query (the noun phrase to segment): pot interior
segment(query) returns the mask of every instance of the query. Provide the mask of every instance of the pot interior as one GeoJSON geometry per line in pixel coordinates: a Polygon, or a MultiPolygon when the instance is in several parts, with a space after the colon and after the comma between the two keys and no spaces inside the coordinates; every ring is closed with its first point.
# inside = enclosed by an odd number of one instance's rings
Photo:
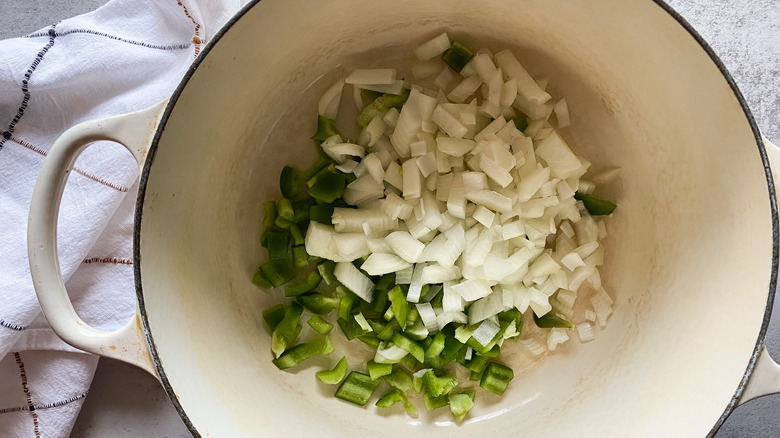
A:
{"type": "Polygon", "coordinates": [[[761,331],[773,267],[771,210],[763,163],[748,119],[727,80],[699,43],[662,7],[649,0],[492,1],[476,4],[470,1],[422,2],[409,0],[375,1],[264,0],[243,14],[200,61],[166,121],[146,177],[141,212],[139,251],[143,304],[157,354],[174,398],[201,436],[400,436],[513,436],[520,432],[543,436],[704,436],[716,423],[737,389],[761,331]],[[622,177],[598,193],[618,203],[615,215],[607,220],[606,260],[601,272],[604,285],[615,301],[615,313],[595,341],[582,345],[575,338],[537,364],[518,373],[503,399],[480,391],[477,405],[463,425],[455,426],[447,409],[427,413],[420,402],[421,418],[409,419],[400,408],[384,411],[353,406],[331,397],[335,389],[317,382],[313,372],[336,363],[338,353],[285,373],[271,365],[270,335],[259,314],[283,293],[258,290],[249,280],[264,258],[259,242],[264,200],[279,199],[278,176],[284,164],[304,167],[315,159],[313,145],[318,95],[336,78],[355,67],[390,67],[412,60],[411,49],[444,30],[470,47],[511,48],[531,74],[548,77],[553,99],[567,98],[573,125],[560,131],[578,154],[593,162],[593,170],[622,167],[622,177]]]}

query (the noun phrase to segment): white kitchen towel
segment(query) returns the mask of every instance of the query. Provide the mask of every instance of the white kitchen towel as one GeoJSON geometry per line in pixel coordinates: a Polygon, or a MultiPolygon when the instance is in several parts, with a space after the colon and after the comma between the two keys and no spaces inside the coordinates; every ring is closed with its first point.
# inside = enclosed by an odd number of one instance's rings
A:
{"type": "MultiPolygon", "coordinates": [[[[93,12],[57,23],[25,37],[0,41],[0,437],[67,437],[90,385],[98,358],[78,352],[57,339],[42,316],[29,274],[26,240],[27,216],[32,190],[45,155],[58,136],[79,122],[142,109],[169,97],[203,47],[239,8],[239,0],[114,0],[93,12]]],[[[103,141],[88,148],[77,161],[66,187],[59,216],[58,245],[61,270],[74,305],[81,318],[95,327],[108,330],[122,327],[134,312],[135,302],[132,267],[132,226],[138,171],[130,154],[119,145],[103,141]]]]}

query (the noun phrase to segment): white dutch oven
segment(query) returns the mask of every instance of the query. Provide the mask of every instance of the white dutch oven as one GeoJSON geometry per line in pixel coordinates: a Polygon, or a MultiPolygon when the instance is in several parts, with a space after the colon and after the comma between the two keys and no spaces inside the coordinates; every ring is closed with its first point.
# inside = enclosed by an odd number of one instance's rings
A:
{"type": "Polygon", "coordinates": [[[30,267],[44,313],[61,338],[81,349],[136,364],[158,377],[187,424],[197,436],[237,436],[442,437],[463,436],[696,437],[714,433],[734,407],[742,401],[780,389],[780,372],[762,348],[778,272],[778,215],[768,157],[779,152],[765,145],[735,84],[708,46],[680,17],[658,0],[388,1],[265,0],[248,6],[211,42],[170,100],[148,110],[80,125],[65,133],[52,148],[35,189],[29,224],[30,267]],[[567,97],[574,123],[565,133],[576,151],[601,167],[621,166],[623,179],[606,194],[620,206],[612,220],[603,280],[617,301],[614,316],[595,342],[583,345],[574,342],[517,376],[503,399],[485,395],[464,424],[456,427],[442,411],[413,421],[401,413],[379,414],[331,398],[332,389],[314,380],[312,366],[294,373],[280,372],[270,362],[269,336],[258,314],[274,299],[251,284],[250,277],[262,260],[258,243],[263,201],[277,196],[278,174],[285,163],[304,164],[312,159],[310,140],[318,95],[331,80],[353,66],[388,66],[443,29],[474,47],[512,48],[533,73],[548,76],[554,95],[567,97]],[[90,328],[74,313],[59,273],[54,235],[59,201],[70,165],[89,142],[105,139],[121,142],[133,153],[143,170],[137,204],[134,260],[139,312],[125,328],[109,333],[90,328]]]}

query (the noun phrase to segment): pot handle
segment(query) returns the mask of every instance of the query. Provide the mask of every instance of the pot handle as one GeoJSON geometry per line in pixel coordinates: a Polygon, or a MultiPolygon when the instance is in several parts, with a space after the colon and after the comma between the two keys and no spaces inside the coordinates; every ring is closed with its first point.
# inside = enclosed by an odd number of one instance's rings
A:
{"type": "Polygon", "coordinates": [[[53,144],[42,165],[32,196],[28,224],[28,253],[31,276],[42,311],[55,333],[68,344],[81,350],[133,364],[159,378],[152,360],[138,311],[125,326],[115,331],[101,331],[90,326],[77,315],[68,295],[60,270],[57,247],[57,222],[60,204],[67,178],[76,159],[87,146],[96,141],[106,140],[120,143],[132,153],[140,167],[142,167],[161,115],[167,103],[167,99],[146,109],[126,114],[81,123],[67,130],[53,144]]]}
{"type": "MultiPolygon", "coordinates": [[[[743,393],[738,403],[740,405],[751,400],[762,396],[776,393],[780,393],[780,366],[769,354],[768,350],[764,346],[761,352],[743,393]]],[[[766,138],[762,136],[776,188],[778,190],[778,182],[780,182],[780,149],[766,138]]]]}

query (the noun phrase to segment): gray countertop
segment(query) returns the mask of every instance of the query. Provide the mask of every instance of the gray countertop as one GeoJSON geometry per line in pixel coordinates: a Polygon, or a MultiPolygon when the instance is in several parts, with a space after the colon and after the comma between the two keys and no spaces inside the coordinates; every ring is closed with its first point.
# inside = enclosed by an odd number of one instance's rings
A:
{"type": "MultiPolygon", "coordinates": [[[[780,3],[776,0],[668,0],[669,4],[679,11],[709,43],[721,58],[745,96],[761,129],[769,139],[780,142],[780,3]]],[[[144,372],[131,366],[107,359],[101,359],[91,389],[72,433],[73,437],[191,437],[158,382],[144,372]]],[[[26,0],[22,2],[13,1],[13,14],[0,13],[0,39],[24,35],[48,25],[55,21],[92,10],[104,4],[105,0],[26,0]]],[[[719,432],[716,438],[745,437],[765,438],[780,436],[780,395],[772,395],[755,400],[736,409],[719,432]]],[[[767,337],[768,350],[775,357],[780,358],[780,306],[776,304],[767,337]]],[[[11,0],[0,0],[1,10],[11,10],[11,0]]]]}

